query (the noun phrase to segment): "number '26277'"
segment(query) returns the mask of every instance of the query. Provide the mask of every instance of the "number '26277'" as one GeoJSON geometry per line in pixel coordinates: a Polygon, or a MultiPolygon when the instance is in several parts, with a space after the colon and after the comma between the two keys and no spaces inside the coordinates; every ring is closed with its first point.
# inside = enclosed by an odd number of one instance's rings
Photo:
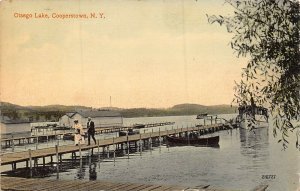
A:
{"type": "Polygon", "coordinates": [[[276,175],[262,175],[262,179],[275,179],[276,177],[276,175]]]}

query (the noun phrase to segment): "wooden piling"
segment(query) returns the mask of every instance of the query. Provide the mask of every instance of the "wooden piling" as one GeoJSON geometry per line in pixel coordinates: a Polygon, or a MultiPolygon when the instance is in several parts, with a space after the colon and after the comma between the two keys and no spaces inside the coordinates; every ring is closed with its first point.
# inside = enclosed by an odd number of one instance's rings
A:
{"type": "Polygon", "coordinates": [[[14,152],[14,146],[15,148],[14,141],[14,137],[13,139],[14,136],[12,134],[12,152],[14,152]]]}
{"type": "Polygon", "coordinates": [[[36,137],[36,150],[38,150],[38,137],[36,137]]]}
{"type": "Polygon", "coordinates": [[[130,147],[129,143],[128,132],[127,130],[127,136],[126,134],[127,138],[127,156],[129,160],[129,154],[130,150],[129,146],[130,147]]]}
{"type": "Polygon", "coordinates": [[[28,150],[29,154],[29,161],[30,173],[30,177],[32,177],[32,162],[31,149],[28,150]]]}
{"type": "Polygon", "coordinates": [[[115,147],[114,136],[113,139],[113,153],[114,163],[114,167],[115,165],[115,147]]]}
{"type": "Polygon", "coordinates": [[[161,141],[160,128],[159,129],[159,150],[161,153],[161,141]]]}
{"type": "Polygon", "coordinates": [[[59,165],[59,158],[58,149],[58,145],[55,145],[56,157],[56,165],[58,170],[59,166],[58,168],[59,165]]]}
{"type": "Polygon", "coordinates": [[[79,154],[81,160],[82,158],[81,145],[81,143],[80,142],[78,143],[79,147],[79,154]]]}
{"type": "Polygon", "coordinates": [[[99,162],[100,160],[100,140],[98,138],[97,142],[97,146],[98,150],[99,162]]]}
{"type": "Polygon", "coordinates": [[[142,154],[142,146],[141,133],[140,136],[139,142],[140,152],[140,157],[142,154]]]}
{"type": "Polygon", "coordinates": [[[188,145],[190,145],[189,130],[188,125],[187,127],[187,133],[188,145]]]}

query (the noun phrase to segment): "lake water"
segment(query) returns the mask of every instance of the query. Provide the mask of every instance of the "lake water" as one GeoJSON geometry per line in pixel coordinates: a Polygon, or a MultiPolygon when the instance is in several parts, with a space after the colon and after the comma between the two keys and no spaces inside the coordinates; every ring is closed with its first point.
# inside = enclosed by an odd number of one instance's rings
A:
{"type": "MultiPolygon", "coordinates": [[[[295,147],[294,142],[295,137],[291,136],[289,148],[283,152],[282,147],[272,135],[272,125],[268,128],[263,128],[254,132],[237,129],[214,133],[220,136],[220,148],[186,146],[176,147],[168,147],[164,144],[159,148],[154,146],[152,151],[146,150],[141,153],[131,153],[129,159],[125,156],[116,158],[115,163],[112,158],[103,158],[99,164],[98,156],[92,157],[84,157],[80,165],[79,159],[75,161],[65,154],[62,167],[63,171],[58,174],[59,179],[65,179],[72,180],[76,179],[95,180],[106,180],[114,182],[128,182],[137,183],[193,186],[210,184],[214,187],[241,190],[249,190],[260,184],[269,184],[269,190],[280,191],[295,191],[299,187],[300,159],[299,151],[295,147]],[[275,175],[275,179],[265,179],[265,175],[275,175]]],[[[203,123],[203,121],[196,120],[194,116],[174,116],[166,117],[124,118],[124,125],[130,125],[136,123],[148,123],[172,121],[175,122],[173,128],[179,128],[203,123]]],[[[54,166],[47,166],[36,171],[37,176],[45,176],[46,179],[57,179],[57,174],[54,166]]],[[[27,171],[20,170],[12,174],[22,176],[26,176],[27,171]]],[[[229,119],[233,115],[222,115],[222,117],[229,119]]],[[[161,130],[172,128],[172,126],[161,127],[161,130]]],[[[72,142],[65,141],[60,144],[72,144],[72,142]]],[[[107,137],[115,136],[115,134],[104,135],[107,137]]],[[[153,131],[157,131],[159,127],[155,127],[153,131]]],[[[2,171],[10,168],[2,167],[2,171]]],[[[146,128],[146,132],[152,130],[146,128]]],[[[101,135],[100,139],[105,137],[101,135]]]]}

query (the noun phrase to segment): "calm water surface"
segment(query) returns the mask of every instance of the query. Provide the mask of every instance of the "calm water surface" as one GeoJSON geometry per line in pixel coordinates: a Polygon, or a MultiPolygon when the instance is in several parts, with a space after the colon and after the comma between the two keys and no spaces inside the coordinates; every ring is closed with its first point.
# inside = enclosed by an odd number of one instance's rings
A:
{"type": "MultiPolygon", "coordinates": [[[[260,184],[269,184],[269,190],[280,191],[295,191],[299,185],[299,178],[298,174],[300,171],[300,156],[294,145],[290,144],[288,150],[283,151],[282,147],[272,135],[272,127],[250,132],[238,129],[219,132],[214,134],[220,136],[220,148],[185,146],[168,148],[165,144],[160,148],[154,146],[152,151],[147,150],[140,153],[131,153],[129,159],[125,156],[116,158],[116,162],[111,158],[101,159],[100,164],[96,155],[94,158],[84,157],[81,164],[79,160],[75,161],[64,155],[63,171],[58,174],[54,171],[55,167],[47,167],[42,170],[38,170],[37,174],[45,176],[46,179],[64,179],[107,180],[115,182],[125,182],[155,184],[163,184],[195,186],[205,184],[209,184],[215,187],[233,189],[249,190],[260,184]],[[276,175],[275,179],[264,179],[262,175],[276,175]],[[52,170],[52,174],[48,172],[52,170]]],[[[162,117],[136,118],[124,119],[125,125],[130,125],[134,123],[148,123],[155,122],[172,121],[176,122],[173,128],[179,128],[202,123],[193,116],[178,116],[176,117],[162,117]]],[[[14,172],[14,176],[18,173],[22,175],[27,173],[21,172],[14,172]]],[[[171,129],[171,125],[166,127],[160,127],[162,131],[164,128],[171,129]]],[[[224,118],[230,118],[230,115],[223,115],[224,118]]],[[[292,144],[295,137],[290,137],[292,144]]],[[[146,128],[146,132],[152,130],[146,128]]],[[[105,136],[115,136],[113,134],[105,136]]],[[[153,130],[157,131],[158,127],[153,130]]]]}

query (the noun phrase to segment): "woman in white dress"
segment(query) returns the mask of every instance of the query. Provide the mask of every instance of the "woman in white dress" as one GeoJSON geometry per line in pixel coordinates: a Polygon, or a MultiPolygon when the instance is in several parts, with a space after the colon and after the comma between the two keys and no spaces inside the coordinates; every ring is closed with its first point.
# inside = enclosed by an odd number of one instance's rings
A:
{"type": "Polygon", "coordinates": [[[80,144],[84,144],[85,143],[84,140],[84,133],[82,125],[78,123],[78,120],[74,120],[74,123],[73,128],[75,129],[75,133],[74,140],[76,147],[80,142],[80,144]]]}

